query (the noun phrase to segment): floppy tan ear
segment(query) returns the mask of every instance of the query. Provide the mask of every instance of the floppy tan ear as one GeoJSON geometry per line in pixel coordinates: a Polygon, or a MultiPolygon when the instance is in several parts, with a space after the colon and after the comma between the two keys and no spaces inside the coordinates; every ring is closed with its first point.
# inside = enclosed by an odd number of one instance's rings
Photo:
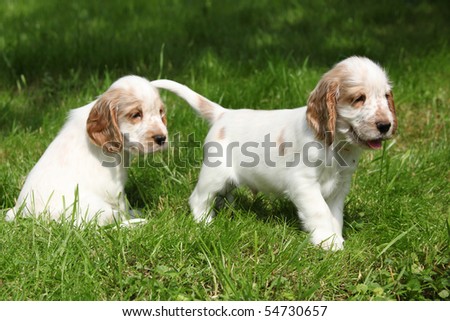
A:
{"type": "Polygon", "coordinates": [[[318,84],[308,98],[306,118],[309,125],[315,131],[317,139],[325,141],[328,146],[334,141],[336,122],[336,110],[338,86],[337,82],[329,80],[324,77],[318,84]]]}
{"type": "Polygon", "coordinates": [[[389,109],[391,112],[393,116],[393,124],[392,133],[393,135],[396,131],[397,127],[397,120],[393,95],[392,91],[389,91],[389,92],[386,96],[388,104],[389,109]]]}
{"type": "Polygon", "coordinates": [[[122,150],[123,144],[123,138],[119,128],[118,121],[117,112],[121,91],[120,89],[112,89],[104,93],[97,101],[91,110],[87,120],[86,127],[87,133],[92,143],[103,148],[106,151],[110,153],[118,153],[122,150]]]}

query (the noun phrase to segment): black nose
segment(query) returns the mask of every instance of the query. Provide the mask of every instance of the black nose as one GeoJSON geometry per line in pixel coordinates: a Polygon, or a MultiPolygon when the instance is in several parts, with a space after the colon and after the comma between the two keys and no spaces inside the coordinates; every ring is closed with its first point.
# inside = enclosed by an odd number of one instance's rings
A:
{"type": "Polygon", "coordinates": [[[376,126],[380,133],[384,134],[388,132],[391,126],[391,123],[387,122],[388,123],[384,122],[379,122],[375,124],[377,125],[376,126]]]}
{"type": "Polygon", "coordinates": [[[154,140],[158,145],[162,145],[164,144],[166,140],[166,136],[162,135],[156,135],[152,137],[154,140]]]}

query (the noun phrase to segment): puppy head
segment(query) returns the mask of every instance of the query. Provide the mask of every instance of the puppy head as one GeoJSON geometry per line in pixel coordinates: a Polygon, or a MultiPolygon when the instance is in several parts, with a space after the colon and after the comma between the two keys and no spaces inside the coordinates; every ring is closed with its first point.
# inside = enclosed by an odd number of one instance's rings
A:
{"type": "Polygon", "coordinates": [[[324,75],[315,88],[308,99],[307,114],[307,120],[310,126],[315,132],[317,138],[330,144],[335,140],[336,136],[360,147],[374,149],[380,149],[382,140],[391,138],[396,131],[397,125],[393,96],[390,83],[384,70],[368,58],[356,57],[350,57],[340,62],[324,75]]]}
{"type": "Polygon", "coordinates": [[[87,133],[92,143],[103,148],[104,151],[110,153],[118,153],[124,149],[133,153],[147,153],[157,151],[167,146],[167,137],[166,118],[163,104],[156,89],[146,79],[135,76],[126,76],[118,80],[103,94],[98,98],[91,110],[87,120],[86,127],[87,133]]]}

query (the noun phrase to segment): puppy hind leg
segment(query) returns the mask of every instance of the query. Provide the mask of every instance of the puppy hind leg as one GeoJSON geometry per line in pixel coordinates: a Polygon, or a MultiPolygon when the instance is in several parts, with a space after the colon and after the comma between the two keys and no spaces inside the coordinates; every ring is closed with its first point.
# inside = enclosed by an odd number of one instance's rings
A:
{"type": "Polygon", "coordinates": [[[219,209],[219,208],[223,208],[227,203],[230,204],[235,201],[234,200],[234,196],[232,192],[235,186],[234,185],[230,183],[231,184],[227,184],[225,188],[217,195],[214,206],[219,209]]]}
{"type": "Polygon", "coordinates": [[[201,171],[198,183],[191,195],[189,201],[192,213],[196,221],[207,223],[211,222],[215,214],[213,208],[217,196],[226,193],[229,189],[230,184],[229,184],[227,175],[223,172],[217,171],[217,167],[213,170],[204,166],[201,171]]]}
{"type": "Polygon", "coordinates": [[[194,217],[195,221],[199,222],[210,223],[214,217],[215,213],[213,209],[214,202],[217,192],[209,191],[202,188],[197,185],[190,197],[189,201],[191,210],[194,217]]]}

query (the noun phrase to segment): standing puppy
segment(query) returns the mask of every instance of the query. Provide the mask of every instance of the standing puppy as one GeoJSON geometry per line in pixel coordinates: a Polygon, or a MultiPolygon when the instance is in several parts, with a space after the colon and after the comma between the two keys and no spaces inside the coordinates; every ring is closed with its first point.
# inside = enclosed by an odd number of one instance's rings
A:
{"type": "Polygon", "coordinates": [[[310,95],[307,106],[295,109],[262,111],[245,109],[237,110],[226,109],[208,100],[184,86],[169,80],[158,80],[150,83],[156,87],[170,90],[186,100],[198,113],[209,121],[212,125],[205,142],[205,156],[198,183],[190,198],[191,209],[196,220],[209,222],[214,214],[212,206],[216,196],[225,196],[234,186],[247,185],[253,190],[285,196],[295,204],[304,227],[311,235],[312,242],[326,249],[342,250],[344,240],[342,236],[344,200],[349,191],[352,174],[356,168],[362,149],[380,149],[384,140],[392,137],[397,127],[397,123],[390,83],[383,69],[367,58],[351,57],[339,63],[324,75],[310,95]]]}
{"type": "Polygon", "coordinates": [[[126,76],[113,83],[109,89],[96,100],[83,107],[72,110],[63,128],[47,149],[29,174],[21,191],[15,207],[7,212],[6,220],[13,220],[17,215],[28,216],[45,215],[52,219],[66,217],[73,220],[76,225],[95,219],[100,226],[121,219],[127,208],[125,199],[124,188],[127,177],[126,163],[130,154],[155,152],[165,147],[167,134],[164,107],[157,90],[146,79],[135,76],[126,76]]]}

